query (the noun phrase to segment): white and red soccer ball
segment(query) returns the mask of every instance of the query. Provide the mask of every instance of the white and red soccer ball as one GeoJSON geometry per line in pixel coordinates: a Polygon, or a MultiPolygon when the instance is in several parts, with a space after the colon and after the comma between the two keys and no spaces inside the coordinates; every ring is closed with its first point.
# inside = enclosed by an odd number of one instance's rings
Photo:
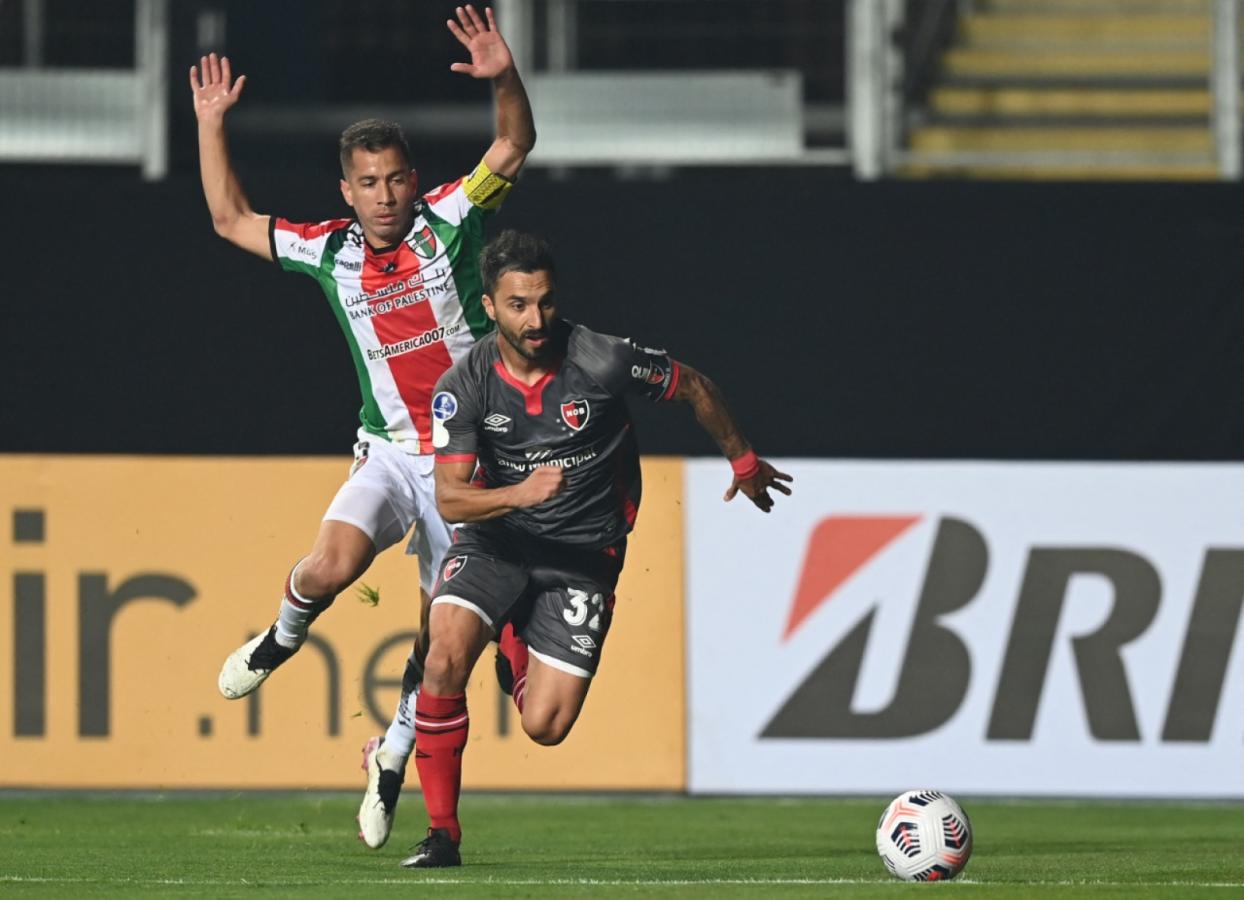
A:
{"type": "Polygon", "coordinates": [[[952,879],[964,868],[972,852],[972,830],[968,817],[954,799],[938,791],[925,789],[907,791],[895,798],[883,812],[876,831],[876,848],[887,870],[897,878],[907,881],[935,881],[952,879]]]}

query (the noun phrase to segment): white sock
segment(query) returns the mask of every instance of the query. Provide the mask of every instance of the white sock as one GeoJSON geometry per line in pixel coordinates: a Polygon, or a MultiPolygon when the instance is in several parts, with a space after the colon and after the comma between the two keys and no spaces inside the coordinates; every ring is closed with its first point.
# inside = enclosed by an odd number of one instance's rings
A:
{"type": "Polygon", "coordinates": [[[296,573],[303,560],[300,560],[293,568],[285,584],[285,589],[276,626],[275,640],[281,646],[295,650],[305,641],[310,624],[326,609],[331,605],[333,598],[316,600],[304,597],[294,587],[296,573]]]}
{"type": "MultiPolygon", "coordinates": [[[[399,757],[404,761],[412,753],[415,741],[414,720],[415,699],[419,689],[417,685],[412,693],[403,690],[393,719],[384,736],[383,749],[387,755],[399,757]]],[[[414,655],[413,651],[407,663],[408,669],[411,665],[414,655]]]]}

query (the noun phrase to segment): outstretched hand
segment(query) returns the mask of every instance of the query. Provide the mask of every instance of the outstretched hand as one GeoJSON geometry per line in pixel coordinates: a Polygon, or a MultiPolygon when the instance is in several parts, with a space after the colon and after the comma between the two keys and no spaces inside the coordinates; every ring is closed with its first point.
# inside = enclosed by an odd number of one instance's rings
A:
{"type": "Polygon", "coordinates": [[[485,8],[486,23],[471,4],[456,8],[457,21],[447,20],[448,29],[469,52],[471,57],[471,63],[452,63],[451,71],[467,74],[475,78],[484,79],[494,78],[514,66],[513,57],[497,26],[491,7],[485,8]]]}
{"type": "Polygon", "coordinates": [[[229,59],[212,54],[201,58],[200,66],[191,66],[189,74],[195,113],[200,122],[222,122],[224,114],[238,101],[246,80],[246,76],[239,76],[237,80],[233,81],[229,59]]]}
{"type": "Polygon", "coordinates": [[[737,493],[742,492],[758,508],[767,514],[772,508],[774,500],[767,491],[771,488],[788,496],[793,492],[783,482],[793,482],[792,476],[779,472],[765,460],[760,459],[758,469],[755,474],[743,479],[735,476],[723,499],[728,503],[737,493]]]}

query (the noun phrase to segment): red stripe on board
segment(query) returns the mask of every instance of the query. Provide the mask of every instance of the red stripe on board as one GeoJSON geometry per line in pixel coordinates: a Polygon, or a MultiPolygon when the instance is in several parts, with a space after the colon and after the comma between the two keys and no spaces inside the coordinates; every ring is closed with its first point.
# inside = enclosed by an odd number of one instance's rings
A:
{"type": "Polygon", "coordinates": [[[809,538],[799,581],[783,635],[783,640],[787,639],[855,573],[920,519],[918,515],[900,516],[830,516],[817,523],[809,538]]]}

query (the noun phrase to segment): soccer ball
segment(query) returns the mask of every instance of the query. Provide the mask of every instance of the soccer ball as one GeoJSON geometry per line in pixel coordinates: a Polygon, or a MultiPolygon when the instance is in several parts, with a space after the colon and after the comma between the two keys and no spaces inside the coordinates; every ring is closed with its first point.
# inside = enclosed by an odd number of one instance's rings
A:
{"type": "Polygon", "coordinates": [[[954,799],[936,790],[912,790],[899,795],[890,803],[881,816],[876,833],[876,847],[883,863],[892,875],[906,881],[928,881],[947,880],[956,876],[967,863],[972,851],[972,830],[968,817],[954,799]]]}

